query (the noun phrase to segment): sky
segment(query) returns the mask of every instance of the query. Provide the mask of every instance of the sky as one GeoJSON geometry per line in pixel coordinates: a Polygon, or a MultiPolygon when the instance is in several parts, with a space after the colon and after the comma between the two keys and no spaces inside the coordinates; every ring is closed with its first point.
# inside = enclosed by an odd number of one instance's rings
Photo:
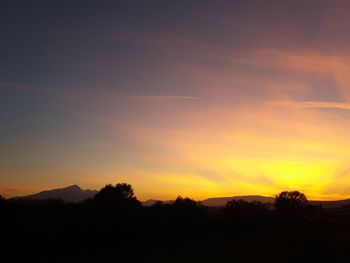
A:
{"type": "Polygon", "coordinates": [[[291,0],[191,1],[187,0],[169,1],[89,1],[85,0],[39,1],[2,0],[0,4],[0,194],[6,197],[24,195],[42,190],[77,184],[83,188],[98,189],[109,183],[126,182],[132,184],[139,199],[172,199],[179,195],[186,196],[200,200],[211,197],[257,194],[271,196],[285,190],[300,190],[310,199],[332,200],[350,197],[350,31],[350,2],[333,0],[291,0]]]}

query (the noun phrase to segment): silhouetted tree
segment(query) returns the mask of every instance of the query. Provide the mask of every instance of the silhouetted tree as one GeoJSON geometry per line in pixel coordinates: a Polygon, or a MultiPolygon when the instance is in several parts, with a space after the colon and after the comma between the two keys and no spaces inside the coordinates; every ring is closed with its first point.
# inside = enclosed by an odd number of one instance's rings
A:
{"type": "Polygon", "coordinates": [[[250,210],[251,211],[255,210],[256,211],[263,210],[266,208],[264,204],[258,201],[247,202],[243,200],[232,200],[227,203],[225,208],[228,210],[232,210],[237,212],[241,212],[245,213],[250,210]]]}
{"type": "Polygon", "coordinates": [[[226,205],[224,209],[225,219],[228,223],[239,224],[239,225],[246,224],[254,223],[255,226],[257,223],[261,223],[265,219],[267,212],[266,206],[262,203],[257,201],[249,202],[242,200],[230,200],[226,205]]]}
{"type": "Polygon", "coordinates": [[[5,204],[6,199],[2,196],[0,194],[0,206],[3,206],[1,205],[5,204]]]}
{"type": "Polygon", "coordinates": [[[285,191],[278,194],[275,198],[275,206],[277,214],[277,216],[281,218],[282,219],[284,223],[290,223],[295,222],[300,219],[300,216],[307,206],[307,201],[308,203],[306,196],[302,193],[298,191],[285,191]]]}
{"type": "Polygon", "coordinates": [[[133,207],[140,207],[141,203],[137,199],[134,194],[134,190],[130,184],[123,183],[119,183],[114,186],[110,184],[107,185],[98,192],[93,199],[93,201],[103,207],[109,207],[111,206],[130,209],[133,207]]]}
{"type": "Polygon", "coordinates": [[[298,191],[285,191],[278,194],[275,198],[275,205],[276,209],[283,209],[291,210],[289,209],[298,210],[305,207],[306,206],[308,201],[307,200],[306,196],[302,193],[298,191]]]}
{"type": "Polygon", "coordinates": [[[177,231],[181,232],[196,231],[201,228],[201,226],[203,223],[205,208],[201,203],[189,198],[183,198],[180,196],[178,196],[174,203],[170,207],[174,227],[177,226],[176,232],[177,231]]]}
{"type": "Polygon", "coordinates": [[[135,198],[133,189],[131,185],[129,184],[123,183],[119,183],[114,186],[112,184],[108,184],[97,193],[94,198],[95,201],[111,201],[131,199],[135,198]]]}
{"type": "Polygon", "coordinates": [[[190,210],[195,209],[201,206],[200,202],[198,202],[192,199],[185,197],[187,198],[183,198],[180,196],[179,195],[173,204],[174,207],[183,209],[190,210]]]}
{"type": "Polygon", "coordinates": [[[151,204],[151,208],[155,208],[162,207],[164,206],[164,202],[162,201],[156,201],[152,206],[151,204]]]}

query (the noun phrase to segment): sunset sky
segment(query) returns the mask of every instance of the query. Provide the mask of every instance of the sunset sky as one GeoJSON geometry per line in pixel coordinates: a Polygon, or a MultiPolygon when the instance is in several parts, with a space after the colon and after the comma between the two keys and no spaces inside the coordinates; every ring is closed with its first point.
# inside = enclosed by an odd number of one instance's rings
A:
{"type": "Polygon", "coordinates": [[[337,199],[350,198],[350,1],[295,0],[285,1],[252,0],[232,1],[163,1],[26,1],[6,0],[0,2],[0,194],[9,197],[76,184],[83,188],[98,189],[108,183],[128,182],[132,184],[139,199],[172,199],[179,195],[200,199],[225,196],[258,194],[271,196],[283,190],[301,190],[311,199],[337,199]]]}

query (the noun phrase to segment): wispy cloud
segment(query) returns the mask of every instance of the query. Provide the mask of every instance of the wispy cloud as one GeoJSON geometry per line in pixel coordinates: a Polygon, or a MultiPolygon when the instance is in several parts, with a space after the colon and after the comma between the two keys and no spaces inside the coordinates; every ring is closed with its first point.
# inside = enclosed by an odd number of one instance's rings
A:
{"type": "Polygon", "coordinates": [[[130,98],[142,99],[155,100],[195,100],[200,99],[199,97],[191,96],[127,96],[130,98]]]}
{"type": "Polygon", "coordinates": [[[26,89],[34,90],[45,91],[56,91],[56,89],[48,87],[32,85],[21,84],[11,83],[0,83],[0,88],[9,88],[26,89]]]}
{"type": "Polygon", "coordinates": [[[22,145],[43,146],[56,146],[60,145],[65,146],[80,147],[101,148],[108,147],[112,145],[112,143],[101,141],[89,141],[85,142],[77,141],[54,141],[42,139],[29,139],[23,138],[25,139],[0,139],[0,145],[22,145]]]}
{"type": "Polygon", "coordinates": [[[223,182],[227,181],[227,178],[211,170],[207,170],[204,169],[200,170],[199,169],[198,173],[200,176],[205,178],[211,181],[218,182],[223,182]]]}
{"type": "Polygon", "coordinates": [[[350,110],[350,103],[342,102],[338,102],[318,101],[298,101],[278,100],[272,100],[274,101],[269,101],[268,104],[275,106],[287,107],[300,108],[314,108],[333,109],[350,110]]]}

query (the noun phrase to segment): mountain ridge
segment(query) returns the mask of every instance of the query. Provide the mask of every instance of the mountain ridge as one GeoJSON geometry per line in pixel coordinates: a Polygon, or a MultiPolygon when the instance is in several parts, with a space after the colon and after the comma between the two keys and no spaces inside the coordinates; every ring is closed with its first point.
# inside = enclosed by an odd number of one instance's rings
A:
{"type": "MultiPolygon", "coordinates": [[[[35,200],[56,199],[60,199],[67,202],[80,202],[89,198],[93,198],[98,191],[96,190],[91,190],[87,189],[83,190],[78,184],[74,184],[66,187],[44,190],[40,192],[24,196],[14,197],[13,199],[35,200]]],[[[208,198],[200,201],[203,205],[211,207],[216,207],[225,206],[229,201],[234,200],[242,200],[248,202],[258,201],[265,204],[271,204],[275,202],[275,197],[270,196],[252,195],[247,195],[245,196],[217,197],[208,198]]],[[[350,199],[345,199],[341,200],[324,201],[318,200],[309,200],[310,205],[321,205],[324,207],[338,207],[343,206],[350,205],[350,199]]],[[[170,204],[176,200],[160,200],[150,199],[140,202],[145,206],[151,206],[158,202],[161,202],[165,204],[170,204]]]]}
{"type": "MultiPolygon", "coordinates": [[[[211,207],[216,207],[225,206],[229,201],[234,200],[242,200],[247,202],[251,202],[256,201],[266,204],[273,204],[275,200],[275,197],[255,195],[248,195],[247,196],[243,196],[221,197],[216,197],[205,199],[200,201],[203,205],[211,207]]],[[[309,200],[309,204],[314,205],[321,205],[326,208],[339,207],[343,206],[350,205],[350,199],[343,199],[341,200],[330,200],[326,201],[322,200],[309,200]]],[[[143,206],[150,206],[158,202],[168,203],[168,204],[173,202],[176,200],[168,200],[166,201],[150,199],[142,202],[143,206]]]]}
{"type": "Polygon", "coordinates": [[[25,196],[15,197],[15,199],[39,200],[52,199],[60,199],[67,202],[78,202],[91,198],[95,197],[94,196],[98,191],[94,190],[90,190],[88,189],[84,190],[79,186],[75,184],[65,187],[61,188],[57,188],[43,191],[25,196]]]}

